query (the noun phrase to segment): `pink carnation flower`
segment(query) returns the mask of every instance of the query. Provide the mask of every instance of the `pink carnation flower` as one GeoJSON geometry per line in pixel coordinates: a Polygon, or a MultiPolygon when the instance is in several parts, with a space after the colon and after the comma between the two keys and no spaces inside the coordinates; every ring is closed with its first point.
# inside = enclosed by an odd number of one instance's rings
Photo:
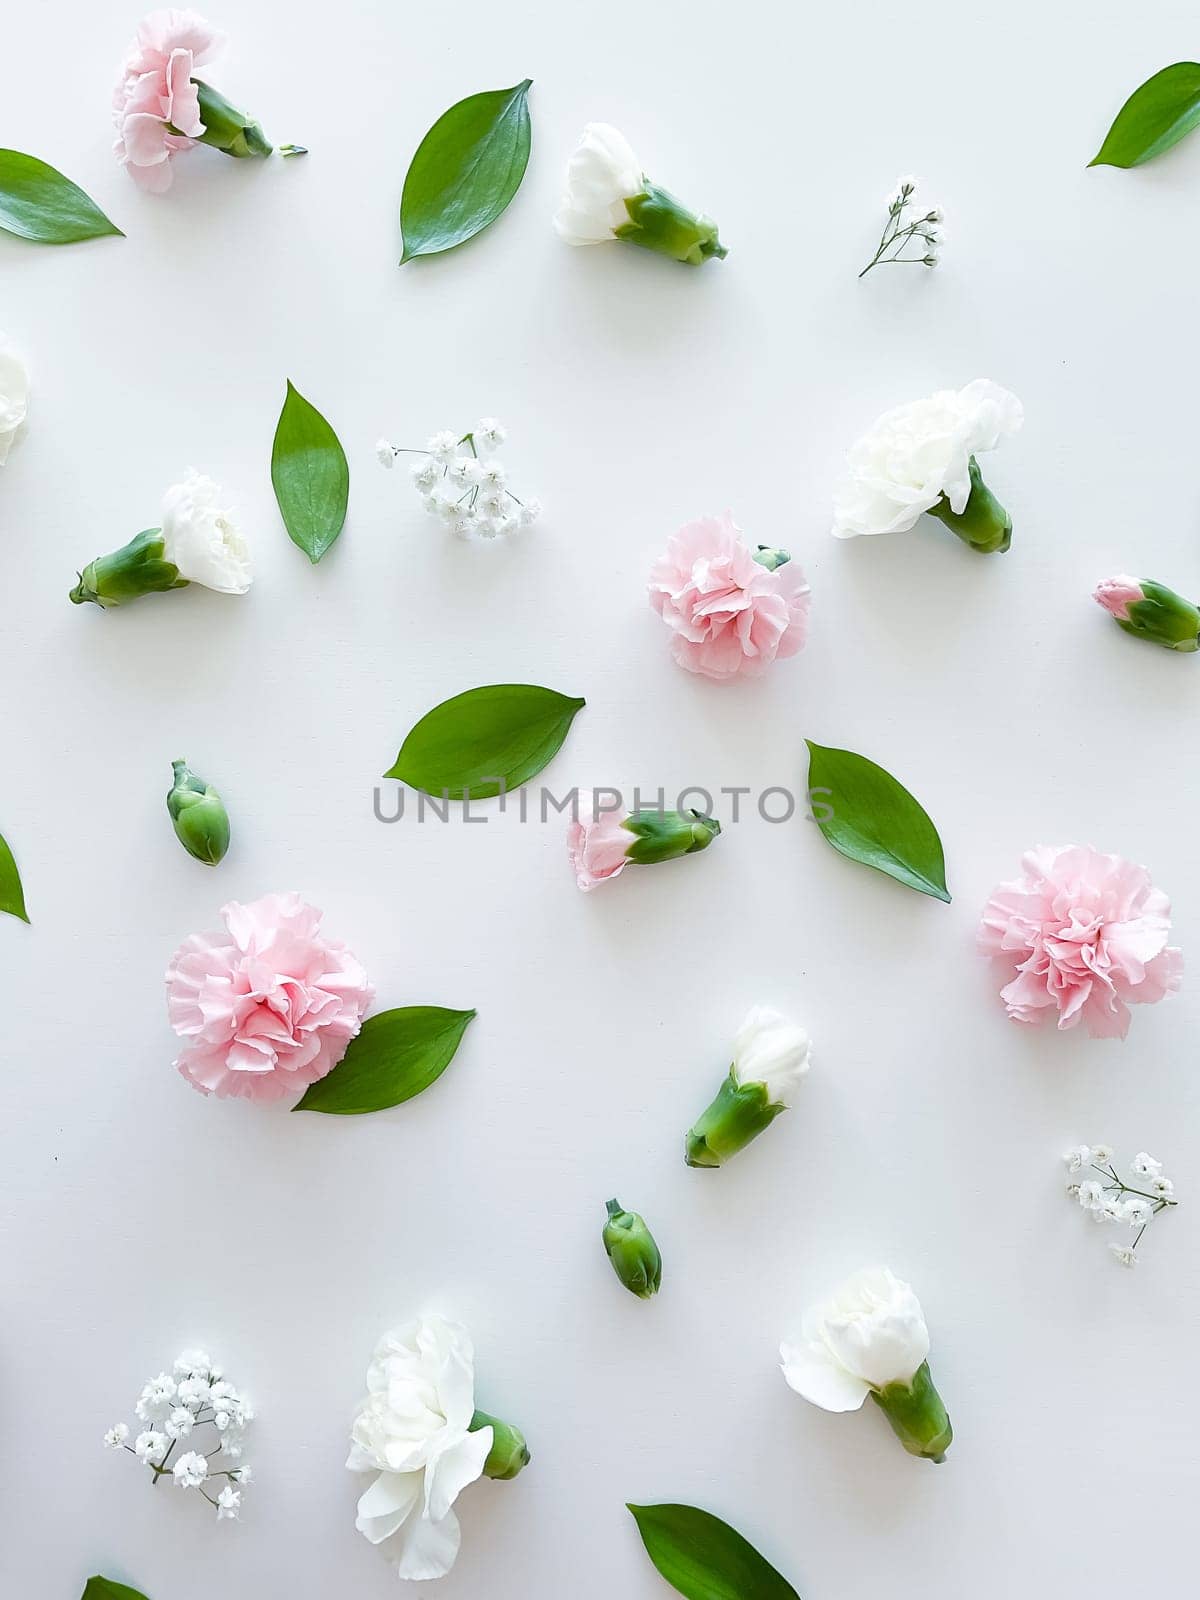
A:
{"type": "Polygon", "coordinates": [[[220,910],[226,932],[190,936],[173,956],[166,976],[169,1018],[176,1033],[188,1041],[174,1065],[200,1092],[270,1102],[301,1091],[333,1070],[358,1032],[374,991],[362,967],[342,943],[318,936],[322,914],[294,894],[276,894],[247,905],[231,902],[220,910]]]}
{"type": "Polygon", "coordinates": [[[1121,575],[1101,581],[1094,592],[1093,598],[1118,621],[1127,621],[1129,605],[1145,600],[1145,595],[1142,586],[1137,579],[1125,575],[1121,575]]]}
{"type": "Polygon", "coordinates": [[[151,13],[139,25],[137,35],[127,53],[113,97],[114,119],[118,135],[114,148],[118,158],[142,188],[162,193],[172,184],[171,160],[174,154],[190,148],[206,128],[200,118],[198,94],[193,78],[195,70],[219,53],[225,37],[194,12],[183,10],[162,10],[151,13]]]}
{"type": "Polygon", "coordinates": [[[1060,1030],[1082,1022],[1092,1037],[1124,1037],[1129,1026],[1129,1004],[1157,1002],[1180,988],[1182,951],[1168,945],[1171,906],[1166,895],[1152,885],[1147,869],[1081,845],[1057,849],[1041,847],[1024,855],[1022,878],[998,885],[986,907],[979,934],[980,952],[1002,960],[1013,975],[1000,994],[1012,1019],[1037,1023],[1055,1007],[1060,1030]]]}
{"type": "Polygon", "coordinates": [[[589,892],[601,883],[619,875],[627,864],[625,851],[634,841],[633,835],[622,826],[626,813],[622,811],[603,811],[597,815],[591,801],[583,801],[568,828],[568,850],[579,888],[589,892]]]}
{"type": "Polygon", "coordinates": [[[728,510],[720,517],[709,517],[687,524],[669,539],[667,549],[652,569],[649,590],[651,604],[672,630],[672,651],[677,662],[688,670],[717,680],[760,675],[772,661],[797,655],[805,643],[811,592],[798,565],[790,560],[772,570],[756,561],[728,510]]]}

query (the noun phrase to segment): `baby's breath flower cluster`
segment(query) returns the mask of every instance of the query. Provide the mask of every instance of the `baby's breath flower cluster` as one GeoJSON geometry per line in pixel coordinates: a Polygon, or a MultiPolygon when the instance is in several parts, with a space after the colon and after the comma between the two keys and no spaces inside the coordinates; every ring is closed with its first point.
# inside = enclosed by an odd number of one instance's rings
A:
{"type": "Polygon", "coordinates": [[[938,263],[940,246],[944,243],[943,212],[938,206],[925,208],[914,200],[918,180],[910,175],[899,178],[895,189],[887,198],[888,215],[878,247],[872,259],[859,274],[860,279],[880,264],[919,264],[931,269],[938,263]],[[905,214],[911,206],[912,210],[907,218],[905,214]]]}
{"type": "Polygon", "coordinates": [[[506,430],[495,418],[485,418],[471,431],[461,436],[449,430],[434,434],[422,451],[395,446],[382,437],[375,446],[380,463],[390,470],[401,453],[421,457],[410,467],[410,478],[428,513],[442,520],[457,537],[488,539],[507,535],[536,521],[542,509],[537,498],[519,499],[508,486],[507,470],[494,454],[506,440],[506,430]]]}
{"type": "Polygon", "coordinates": [[[1174,1183],[1163,1172],[1162,1162],[1145,1152],[1137,1153],[1130,1165],[1130,1176],[1134,1181],[1129,1184],[1117,1175],[1112,1147],[1099,1144],[1076,1146],[1065,1153],[1064,1160],[1070,1174],[1093,1172],[1099,1176],[1074,1178],[1067,1184],[1067,1194],[1099,1223],[1123,1224],[1135,1232],[1131,1243],[1111,1242],[1109,1248],[1118,1263],[1130,1269],[1137,1264],[1136,1251],[1151,1221],[1162,1212],[1178,1203],[1174,1196],[1174,1183]]]}
{"type": "Polygon", "coordinates": [[[131,1453],[151,1471],[153,1485],[169,1475],[180,1488],[198,1490],[215,1510],[219,1521],[239,1518],[243,1487],[251,1482],[251,1467],[242,1463],[243,1437],[255,1414],[247,1401],[203,1352],[189,1351],[178,1356],[171,1373],[161,1373],[144,1385],[134,1411],[143,1426],[130,1443],[132,1429],[124,1422],[116,1425],[103,1436],[106,1447],[131,1453]]]}

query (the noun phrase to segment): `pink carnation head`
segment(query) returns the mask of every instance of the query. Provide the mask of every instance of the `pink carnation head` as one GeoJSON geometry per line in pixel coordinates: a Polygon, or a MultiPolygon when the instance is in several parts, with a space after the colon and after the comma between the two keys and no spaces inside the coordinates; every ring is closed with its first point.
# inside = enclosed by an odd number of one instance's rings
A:
{"type": "Polygon", "coordinates": [[[172,155],[190,148],[205,129],[200,117],[198,93],[193,78],[197,69],[221,51],[225,37],[194,12],[183,10],[162,10],[149,14],[139,25],[137,35],[127,53],[113,97],[114,119],[117,131],[114,153],[141,187],[153,192],[164,192],[172,183],[172,155]]]}
{"type": "Polygon", "coordinates": [[[1125,1037],[1132,1004],[1157,1002],[1180,987],[1183,953],[1167,944],[1170,928],[1170,902],[1153,884],[1145,868],[1085,846],[1061,848],[1040,847],[1023,856],[1021,878],[998,885],[987,904],[979,933],[980,952],[1001,961],[1012,978],[1000,991],[1010,1017],[1020,1022],[1039,1022],[1056,1010],[1059,1030],[1082,1023],[1092,1037],[1125,1037]]]}
{"type": "Polygon", "coordinates": [[[805,643],[811,591],[798,564],[788,560],[772,569],[756,560],[728,511],[720,517],[706,517],[686,525],[669,539],[667,549],[652,569],[649,587],[650,602],[672,631],[671,648],[676,661],[687,670],[718,680],[761,674],[772,661],[796,655],[805,643]]]}
{"type": "Polygon", "coordinates": [[[335,1067],[358,1032],[374,991],[361,965],[342,943],[319,936],[322,914],[294,894],[272,894],[248,905],[232,902],[221,909],[225,932],[190,936],[173,956],[166,976],[169,1022],[186,1043],[174,1065],[202,1093],[268,1102],[301,1092],[335,1067]]]}
{"type": "Polygon", "coordinates": [[[1138,580],[1125,574],[1102,580],[1095,590],[1093,598],[1118,621],[1128,621],[1128,606],[1141,601],[1145,598],[1142,586],[1138,580]]]}
{"type": "Polygon", "coordinates": [[[634,841],[633,835],[622,825],[626,814],[624,810],[596,810],[591,800],[582,800],[568,830],[568,850],[579,888],[586,892],[621,873],[627,864],[626,851],[634,841]]]}

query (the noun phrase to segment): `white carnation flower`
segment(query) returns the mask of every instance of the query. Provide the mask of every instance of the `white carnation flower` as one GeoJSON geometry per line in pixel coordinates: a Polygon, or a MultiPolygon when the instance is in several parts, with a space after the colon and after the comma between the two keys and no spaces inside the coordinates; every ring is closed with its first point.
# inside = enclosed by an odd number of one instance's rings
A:
{"type": "Polygon", "coordinates": [[[248,544],[221,503],[221,491],[212,479],[190,470],[182,483],[172,486],[164,497],[161,514],[164,559],[174,564],[183,578],[224,594],[246,593],[254,577],[248,544]]]}
{"type": "Polygon", "coordinates": [[[589,122],[568,164],[565,191],[553,223],[556,231],[565,242],[579,246],[601,242],[616,237],[616,230],[631,220],[625,202],[645,190],[645,179],[641,163],[622,134],[607,124],[589,122]]]}
{"type": "Polygon", "coordinates": [[[29,389],[29,373],[22,358],[4,336],[0,334],[0,466],[6,462],[14,438],[27,417],[29,389]]]}
{"type": "Polygon", "coordinates": [[[739,1086],[748,1083],[761,1083],[766,1089],[770,1105],[790,1106],[801,1081],[810,1068],[810,1041],[806,1031],[773,1009],[766,1007],[754,1007],[748,1013],[735,1038],[732,1073],[739,1086]]]}

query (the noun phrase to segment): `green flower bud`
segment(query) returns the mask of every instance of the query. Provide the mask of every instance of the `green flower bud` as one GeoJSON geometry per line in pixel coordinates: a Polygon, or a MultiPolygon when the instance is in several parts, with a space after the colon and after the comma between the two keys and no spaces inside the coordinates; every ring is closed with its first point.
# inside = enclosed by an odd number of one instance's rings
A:
{"type": "Polygon", "coordinates": [[[954,1436],[950,1418],[934,1384],[927,1360],[913,1376],[910,1384],[894,1383],[871,1391],[871,1397],[885,1413],[895,1433],[908,1452],[938,1464],[942,1463],[954,1436]]]}
{"type": "Polygon", "coordinates": [[[714,1099],[686,1136],[685,1161],[688,1166],[715,1168],[740,1151],[769,1126],[786,1107],[771,1103],[766,1085],[761,1082],[740,1082],[732,1069],[714,1099]]]}
{"type": "Polygon", "coordinates": [[[969,465],[971,491],[962,513],[954,513],[945,494],[929,511],[929,515],[936,517],[969,546],[980,553],[1004,553],[1011,547],[1012,521],[1009,514],[985,485],[976,458],[972,455],[969,465]]]}
{"type": "Polygon", "coordinates": [[[85,567],[69,597],[74,604],[95,603],[104,608],[116,607],[147,593],[159,592],[187,586],[188,580],[180,576],[178,568],[164,557],[164,543],[161,529],[150,529],[141,533],[116,552],[95,559],[85,567]]]}
{"type": "Polygon", "coordinates": [[[477,1409],[474,1414],[468,1432],[475,1432],[489,1425],[493,1430],[493,1444],[483,1466],[483,1475],[496,1480],[507,1481],[516,1477],[530,1461],[530,1454],[524,1436],[519,1429],[477,1409]]]}
{"type": "Polygon", "coordinates": [[[616,237],[656,251],[682,263],[699,265],[710,259],[723,259],[729,252],[720,242],[716,223],[706,215],[694,213],[667,191],[646,180],[642,191],[625,199],[624,204],[631,220],[614,229],[616,237]]]}
{"type": "Polygon", "coordinates": [[[645,810],[632,813],[620,824],[637,837],[626,851],[626,860],[637,864],[656,864],[705,849],[721,832],[720,823],[696,810],[678,811],[645,810]]]}
{"type": "Polygon", "coordinates": [[[1176,652],[1193,653],[1200,649],[1200,608],[1167,587],[1154,581],[1119,576],[1102,581],[1094,592],[1095,600],[1105,608],[1125,632],[1176,652]]]}
{"type": "Polygon", "coordinates": [[[270,156],[273,148],[258,124],[232,106],[219,92],[200,80],[193,80],[198,96],[200,117],[205,129],[197,141],[237,158],[270,156]]]}
{"type": "Polygon", "coordinates": [[[603,1240],[608,1257],[619,1280],[632,1293],[647,1300],[660,1289],[662,1265],[659,1249],[643,1218],[639,1214],[625,1211],[614,1198],[607,1203],[608,1220],[603,1231],[603,1240]]]}
{"type": "Polygon", "coordinates": [[[224,858],[230,843],[230,826],[227,811],[218,793],[191,770],[183,759],[173,762],[174,782],[167,796],[167,805],[177,837],[191,856],[207,864],[215,865],[224,858]]]}

